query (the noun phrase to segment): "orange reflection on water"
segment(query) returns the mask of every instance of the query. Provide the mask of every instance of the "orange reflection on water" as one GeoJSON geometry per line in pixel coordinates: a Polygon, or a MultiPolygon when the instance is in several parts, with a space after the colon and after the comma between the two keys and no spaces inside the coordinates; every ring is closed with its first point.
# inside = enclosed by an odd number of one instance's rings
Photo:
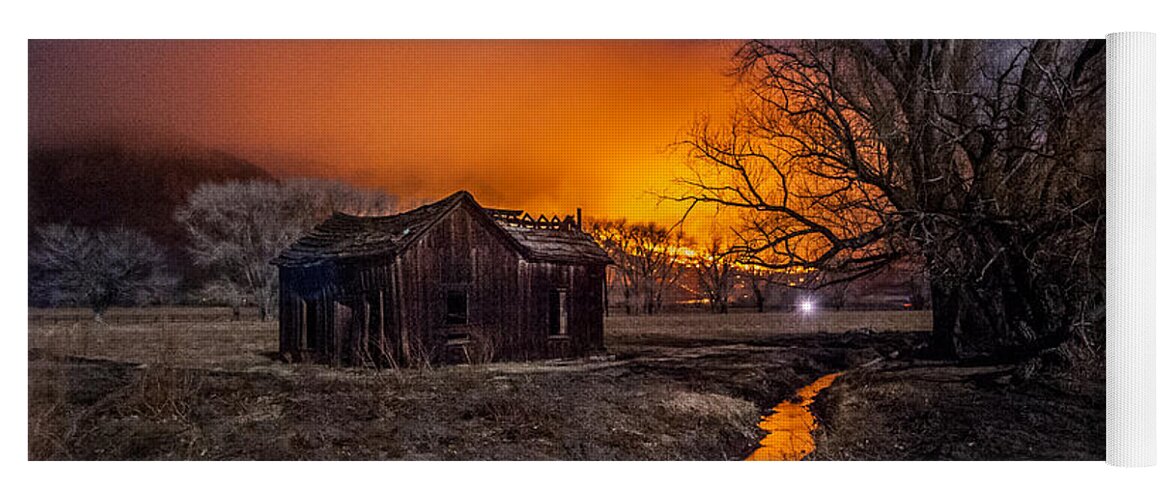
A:
{"type": "Polygon", "coordinates": [[[795,401],[782,402],[773,408],[773,413],[763,418],[759,426],[769,434],[761,440],[760,445],[746,460],[751,461],[799,461],[813,451],[815,446],[812,433],[818,426],[809,408],[815,396],[822,390],[830,386],[841,373],[833,373],[822,377],[799,390],[795,401]]]}

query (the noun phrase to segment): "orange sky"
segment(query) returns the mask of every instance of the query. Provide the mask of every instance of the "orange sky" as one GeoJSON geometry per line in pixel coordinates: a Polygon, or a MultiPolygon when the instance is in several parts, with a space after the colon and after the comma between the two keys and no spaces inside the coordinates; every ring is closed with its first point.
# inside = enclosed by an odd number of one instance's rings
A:
{"type": "MultiPolygon", "coordinates": [[[[587,215],[673,223],[685,208],[648,194],[664,190],[672,178],[686,174],[680,154],[670,154],[667,146],[689,128],[698,113],[726,116],[733,104],[731,79],[723,75],[736,42],[723,41],[104,41],[30,41],[30,135],[33,141],[55,141],[106,128],[159,131],[236,153],[281,176],[333,177],[394,192],[408,203],[438,198],[458,189],[469,189],[482,204],[565,214],[580,206],[587,215]]],[[[710,217],[699,215],[684,228],[702,234],[710,217]]]]}

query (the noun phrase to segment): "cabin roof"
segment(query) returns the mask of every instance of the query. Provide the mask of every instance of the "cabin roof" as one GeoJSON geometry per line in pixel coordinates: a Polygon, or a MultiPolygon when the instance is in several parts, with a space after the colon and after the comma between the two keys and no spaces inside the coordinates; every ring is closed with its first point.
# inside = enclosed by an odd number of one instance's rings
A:
{"type": "Polygon", "coordinates": [[[587,234],[575,229],[540,229],[503,223],[498,219],[494,219],[510,236],[521,244],[528,251],[530,260],[558,262],[585,263],[595,262],[611,264],[611,260],[604,250],[587,234]]]}
{"type": "Polygon", "coordinates": [[[521,250],[526,260],[575,263],[613,263],[603,249],[587,234],[565,224],[526,225],[522,210],[483,209],[467,191],[459,191],[437,202],[395,215],[370,217],[335,213],[273,259],[273,264],[284,267],[306,267],[333,260],[391,255],[400,253],[454,208],[465,202],[481,213],[521,250]]]}

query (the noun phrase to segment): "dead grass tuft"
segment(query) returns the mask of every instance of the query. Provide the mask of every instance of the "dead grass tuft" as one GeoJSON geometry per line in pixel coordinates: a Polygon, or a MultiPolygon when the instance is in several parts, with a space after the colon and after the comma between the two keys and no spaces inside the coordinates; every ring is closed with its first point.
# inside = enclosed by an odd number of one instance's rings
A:
{"type": "Polygon", "coordinates": [[[168,332],[155,347],[155,359],[140,370],[128,388],[127,394],[119,408],[120,413],[137,415],[153,419],[169,420],[167,419],[186,420],[192,403],[200,389],[202,382],[200,375],[193,370],[178,365],[183,354],[182,344],[185,338],[195,335],[194,329],[188,326],[183,328],[168,332]]]}
{"type": "Polygon", "coordinates": [[[691,392],[687,391],[674,391],[662,402],[662,407],[668,411],[701,419],[707,419],[728,422],[735,422],[756,419],[758,411],[755,405],[748,401],[720,394],[691,392]]]}
{"type": "Polygon", "coordinates": [[[68,456],[69,451],[65,441],[68,427],[67,404],[68,381],[64,368],[58,365],[38,370],[36,383],[30,378],[28,428],[28,459],[33,460],[42,460],[54,457],[68,456]]]}
{"type": "Polygon", "coordinates": [[[180,368],[170,364],[160,363],[148,365],[139,372],[128,389],[128,397],[124,399],[118,409],[119,413],[136,415],[154,419],[169,419],[186,420],[191,409],[191,405],[203,382],[193,370],[180,368]]]}

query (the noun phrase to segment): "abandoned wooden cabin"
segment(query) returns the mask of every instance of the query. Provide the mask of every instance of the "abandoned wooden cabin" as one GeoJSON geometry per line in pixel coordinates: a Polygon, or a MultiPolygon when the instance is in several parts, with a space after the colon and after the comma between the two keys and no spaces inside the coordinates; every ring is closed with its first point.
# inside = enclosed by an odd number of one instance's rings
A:
{"type": "Polygon", "coordinates": [[[285,359],[340,364],[418,364],[575,357],[603,351],[605,267],[612,262],[592,238],[581,230],[580,215],[534,219],[521,211],[484,209],[466,192],[460,191],[438,202],[392,216],[362,217],[336,213],[282,253],[272,262],[280,268],[280,352],[285,359]]]}

